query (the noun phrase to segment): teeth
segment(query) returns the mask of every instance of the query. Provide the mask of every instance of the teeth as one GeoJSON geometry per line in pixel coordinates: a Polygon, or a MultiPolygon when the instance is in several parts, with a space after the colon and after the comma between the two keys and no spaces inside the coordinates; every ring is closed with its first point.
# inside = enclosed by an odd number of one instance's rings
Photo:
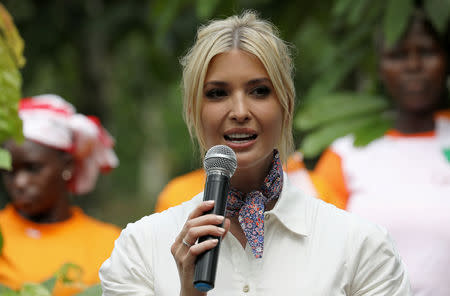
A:
{"type": "Polygon", "coordinates": [[[226,135],[231,139],[237,139],[248,138],[252,136],[252,134],[229,134],[231,135],[226,135]]]}
{"type": "Polygon", "coordinates": [[[229,140],[227,141],[238,142],[244,142],[256,139],[257,135],[253,134],[241,133],[237,133],[233,134],[225,135],[225,139],[229,140]]]}

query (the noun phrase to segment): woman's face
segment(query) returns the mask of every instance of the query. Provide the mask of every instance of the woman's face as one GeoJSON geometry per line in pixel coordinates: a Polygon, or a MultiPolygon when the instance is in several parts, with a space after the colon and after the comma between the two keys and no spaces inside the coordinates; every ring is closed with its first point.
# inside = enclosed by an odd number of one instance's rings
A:
{"type": "Polygon", "coordinates": [[[381,52],[380,65],[380,72],[383,83],[399,109],[408,112],[416,113],[434,111],[438,106],[445,88],[447,58],[444,50],[426,29],[423,22],[415,21],[412,24],[407,34],[397,45],[392,48],[383,48],[381,52]]]}
{"type": "Polygon", "coordinates": [[[208,149],[215,145],[227,145],[236,152],[238,163],[238,170],[253,167],[263,170],[270,165],[273,155],[273,150],[278,144],[280,140],[283,118],[282,109],[271,81],[264,66],[256,56],[241,50],[234,49],[228,52],[215,56],[210,63],[204,83],[203,98],[201,113],[201,122],[204,138],[208,149]]]}
{"type": "Polygon", "coordinates": [[[4,147],[11,153],[12,161],[12,170],[3,173],[3,178],[6,189],[11,199],[13,206],[24,215],[29,217],[44,214],[54,208],[67,192],[67,184],[62,178],[62,171],[67,168],[67,158],[63,152],[36,143],[26,139],[23,144],[19,145],[11,141],[7,142],[4,147]]]}

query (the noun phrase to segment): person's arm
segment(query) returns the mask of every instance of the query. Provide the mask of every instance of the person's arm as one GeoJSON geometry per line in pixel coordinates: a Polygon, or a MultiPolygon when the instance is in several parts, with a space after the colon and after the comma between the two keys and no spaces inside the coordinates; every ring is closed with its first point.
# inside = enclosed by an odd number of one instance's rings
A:
{"type": "Polygon", "coordinates": [[[387,231],[377,226],[371,224],[360,233],[360,238],[356,239],[361,243],[355,243],[349,254],[349,265],[353,270],[353,279],[349,288],[348,294],[355,296],[406,296],[411,295],[409,280],[403,264],[387,231]]]}
{"type": "Polygon", "coordinates": [[[310,177],[318,194],[319,198],[342,209],[346,208],[349,195],[349,191],[346,184],[345,177],[342,166],[342,161],[339,155],[329,148],[322,155],[314,170],[310,173],[310,177]]]}
{"type": "Polygon", "coordinates": [[[142,232],[140,225],[134,224],[129,224],[122,232],[120,236],[115,242],[115,246],[110,258],[105,261],[100,269],[99,274],[101,281],[103,296],[134,295],[143,295],[150,296],[154,295],[154,284],[153,274],[151,269],[152,265],[152,248],[146,244],[143,234],[150,235],[151,229],[149,228],[142,232]]]}

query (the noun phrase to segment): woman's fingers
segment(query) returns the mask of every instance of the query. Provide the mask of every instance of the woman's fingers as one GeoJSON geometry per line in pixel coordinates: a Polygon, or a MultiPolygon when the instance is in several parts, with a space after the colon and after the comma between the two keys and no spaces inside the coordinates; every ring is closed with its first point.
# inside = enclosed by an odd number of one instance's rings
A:
{"type": "MultiPolygon", "coordinates": [[[[180,242],[184,239],[188,244],[193,245],[196,241],[198,237],[203,235],[198,235],[198,231],[194,228],[205,225],[219,225],[223,223],[224,217],[219,215],[211,214],[203,215],[203,213],[212,209],[214,205],[214,201],[204,201],[196,207],[193,211],[189,216],[182,230],[178,236],[176,241],[180,242]],[[189,231],[192,231],[187,238],[186,237],[189,231]]],[[[221,236],[224,233],[212,233],[211,235],[221,236]]]]}
{"type": "Polygon", "coordinates": [[[192,295],[205,295],[195,289],[192,284],[194,273],[195,261],[197,256],[217,246],[219,241],[218,237],[223,237],[230,227],[230,221],[222,216],[213,214],[203,214],[214,207],[214,201],[204,201],[197,206],[190,214],[184,226],[171,247],[171,251],[177,264],[178,270],[183,291],[188,292],[189,290],[192,295]],[[197,243],[198,239],[205,236],[211,236],[214,238],[197,243]]]}

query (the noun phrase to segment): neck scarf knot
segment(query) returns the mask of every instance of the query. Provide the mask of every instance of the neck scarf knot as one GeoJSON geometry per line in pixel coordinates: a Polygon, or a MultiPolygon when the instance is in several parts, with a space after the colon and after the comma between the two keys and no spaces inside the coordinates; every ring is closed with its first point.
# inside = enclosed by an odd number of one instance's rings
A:
{"type": "Polygon", "coordinates": [[[260,189],[251,192],[246,195],[234,188],[231,188],[227,200],[227,217],[233,217],[238,215],[238,219],[253,253],[256,258],[262,258],[264,242],[264,215],[266,204],[279,198],[282,189],[283,179],[283,172],[278,150],[274,150],[274,154],[271,167],[268,174],[264,180],[264,182],[260,189]]]}

